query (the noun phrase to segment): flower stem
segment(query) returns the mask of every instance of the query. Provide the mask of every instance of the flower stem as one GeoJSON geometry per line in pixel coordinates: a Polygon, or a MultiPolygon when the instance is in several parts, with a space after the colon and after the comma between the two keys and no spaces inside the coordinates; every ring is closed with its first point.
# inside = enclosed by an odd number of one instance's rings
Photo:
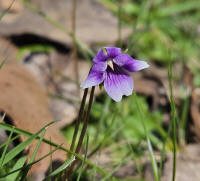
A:
{"type": "Polygon", "coordinates": [[[77,135],[79,128],[81,120],[81,119],[83,116],[84,108],[86,100],[86,98],[88,93],[88,89],[87,87],[84,91],[84,94],[82,99],[80,108],[78,116],[78,119],[76,121],[75,128],[73,136],[72,141],[70,148],[70,151],[73,151],[74,149],[75,142],[77,137],[77,135]]]}
{"type": "MultiPolygon", "coordinates": [[[[81,105],[79,111],[78,117],[75,124],[75,127],[73,135],[72,142],[70,147],[70,151],[72,152],[74,151],[74,147],[76,140],[78,132],[80,125],[81,120],[83,117],[84,109],[87,96],[88,92],[88,88],[87,87],[84,91],[83,97],[81,103],[81,105]]],[[[64,173],[63,179],[64,181],[67,176],[68,169],[67,168],[64,172],[64,173]]],[[[71,153],[68,153],[68,157],[70,158],[71,157],[71,153]]]]}
{"type": "MultiPolygon", "coordinates": [[[[90,95],[88,107],[84,121],[83,125],[79,139],[78,144],[75,151],[76,154],[79,154],[84,138],[87,128],[89,117],[90,113],[93,100],[95,88],[93,85],[90,95]]],[[[74,167],[77,162],[78,161],[74,161],[69,169],[68,174],[68,179],[69,181],[71,180],[72,172],[74,167]]]]}
{"type": "Polygon", "coordinates": [[[78,153],[80,152],[80,148],[81,148],[84,136],[86,131],[89,118],[91,108],[93,100],[95,88],[93,85],[91,92],[89,102],[88,108],[84,122],[83,128],[82,129],[79,141],[75,152],[78,153]]]}

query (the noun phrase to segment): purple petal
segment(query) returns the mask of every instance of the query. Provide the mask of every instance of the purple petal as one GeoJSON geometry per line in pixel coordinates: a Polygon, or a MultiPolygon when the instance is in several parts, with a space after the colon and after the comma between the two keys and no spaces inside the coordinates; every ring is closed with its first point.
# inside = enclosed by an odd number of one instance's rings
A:
{"type": "Polygon", "coordinates": [[[149,66],[145,61],[141,61],[134,59],[127,54],[122,54],[118,56],[113,59],[114,62],[118,65],[124,68],[130,72],[135,72],[141,70],[145,68],[148,68],[149,66]]]}
{"type": "Polygon", "coordinates": [[[106,50],[109,58],[114,58],[119,55],[121,54],[121,48],[113,47],[105,47],[106,50]]]}
{"type": "Polygon", "coordinates": [[[105,79],[105,72],[107,67],[107,63],[105,62],[98,62],[100,63],[95,63],[92,67],[87,78],[81,85],[82,88],[87,88],[98,85],[99,84],[105,79]]]}
{"type": "Polygon", "coordinates": [[[104,52],[103,49],[100,49],[99,51],[93,59],[93,62],[97,63],[100,62],[104,62],[109,58],[113,58],[121,54],[121,50],[120,48],[112,47],[105,47],[105,48],[107,52],[107,56],[104,52]]]}
{"type": "Polygon", "coordinates": [[[128,96],[132,94],[133,88],[133,81],[130,75],[125,72],[125,71],[115,64],[114,65],[114,72],[108,65],[107,71],[106,69],[106,74],[104,83],[104,87],[106,91],[111,98],[117,102],[119,102],[121,99],[123,95],[124,95],[128,96]]]}
{"type": "Polygon", "coordinates": [[[108,57],[104,52],[101,48],[93,59],[93,62],[97,63],[101,62],[105,62],[106,61],[108,57]]]}

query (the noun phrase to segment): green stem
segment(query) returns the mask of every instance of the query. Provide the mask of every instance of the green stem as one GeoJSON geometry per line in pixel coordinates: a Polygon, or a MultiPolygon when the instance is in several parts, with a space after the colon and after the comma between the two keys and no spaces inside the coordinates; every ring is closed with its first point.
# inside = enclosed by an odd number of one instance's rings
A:
{"type": "Polygon", "coordinates": [[[173,91],[172,74],[172,64],[170,61],[168,68],[168,76],[169,80],[170,94],[170,103],[172,114],[172,123],[173,139],[173,164],[172,173],[173,171],[172,177],[172,181],[175,181],[176,171],[176,144],[177,146],[176,139],[176,118],[175,105],[173,91]]]}

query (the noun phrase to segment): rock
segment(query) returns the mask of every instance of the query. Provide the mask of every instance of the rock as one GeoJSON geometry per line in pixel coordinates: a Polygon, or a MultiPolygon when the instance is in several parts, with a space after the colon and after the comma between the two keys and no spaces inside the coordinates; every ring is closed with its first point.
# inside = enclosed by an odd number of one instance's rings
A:
{"type": "MultiPolygon", "coordinates": [[[[26,56],[22,62],[22,65],[26,67],[35,77],[42,87],[46,90],[49,95],[49,106],[53,116],[54,120],[61,120],[57,124],[59,128],[61,128],[70,124],[76,119],[78,112],[80,104],[80,99],[77,90],[76,78],[74,68],[74,61],[70,59],[69,55],[62,55],[56,52],[57,51],[53,51],[48,54],[43,53],[28,55],[28,62],[26,56]]],[[[79,83],[83,81],[87,76],[90,69],[90,63],[82,60],[78,60],[79,74],[79,83]]],[[[84,90],[80,90],[81,96],[82,96],[84,90]]],[[[98,88],[95,94],[99,94],[98,88]]]]}
{"type": "MultiPolygon", "coordinates": [[[[77,38],[84,42],[88,44],[95,43],[112,43],[116,41],[118,37],[117,28],[117,18],[113,15],[104,7],[95,0],[77,0],[77,13],[76,32],[77,38]]],[[[72,43],[71,38],[61,31],[56,28],[52,25],[40,15],[25,7],[24,10],[16,12],[14,18],[5,18],[4,21],[0,22],[0,35],[7,36],[25,34],[33,34],[45,37],[69,45],[72,43]]],[[[43,13],[47,15],[60,24],[70,32],[72,24],[71,18],[72,10],[72,0],[61,0],[57,1],[51,0],[31,0],[32,4],[40,9],[43,13]]],[[[130,29],[124,28],[122,30],[122,38],[127,37],[130,32],[130,29]]]]}
{"type": "Polygon", "coordinates": [[[11,61],[16,60],[18,50],[17,47],[14,46],[11,42],[4,38],[0,37],[0,62],[4,60],[5,58],[6,60],[6,62],[13,62],[11,61]]]}
{"type": "MultiPolygon", "coordinates": [[[[200,146],[197,144],[190,145],[186,146],[185,149],[179,152],[178,151],[177,158],[176,177],[176,181],[196,181],[200,180],[200,176],[199,172],[200,168],[200,146]]],[[[161,180],[164,181],[171,181],[172,179],[172,170],[173,160],[172,155],[171,153],[168,157],[168,159],[164,166],[164,168],[163,175],[161,180]]]]}

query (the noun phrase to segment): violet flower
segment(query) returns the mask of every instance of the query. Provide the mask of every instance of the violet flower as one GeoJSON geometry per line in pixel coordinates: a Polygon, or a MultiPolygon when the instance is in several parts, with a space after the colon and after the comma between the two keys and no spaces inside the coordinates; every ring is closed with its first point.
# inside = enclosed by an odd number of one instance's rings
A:
{"type": "Polygon", "coordinates": [[[91,69],[87,78],[81,85],[82,88],[88,88],[94,86],[95,86],[104,82],[104,87],[106,91],[111,98],[117,102],[121,100],[122,96],[124,95],[128,96],[132,94],[133,90],[133,80],[129,73],[130,72],[135,72],[143,69],[149,67],[149,65],[145,62],[134,59],[127,54],[122,53],[120,48],[114,47],[105,47],[104,50],[100,49],[98,53],[96,55],[93,60],[94,63],[91,69]]]}

